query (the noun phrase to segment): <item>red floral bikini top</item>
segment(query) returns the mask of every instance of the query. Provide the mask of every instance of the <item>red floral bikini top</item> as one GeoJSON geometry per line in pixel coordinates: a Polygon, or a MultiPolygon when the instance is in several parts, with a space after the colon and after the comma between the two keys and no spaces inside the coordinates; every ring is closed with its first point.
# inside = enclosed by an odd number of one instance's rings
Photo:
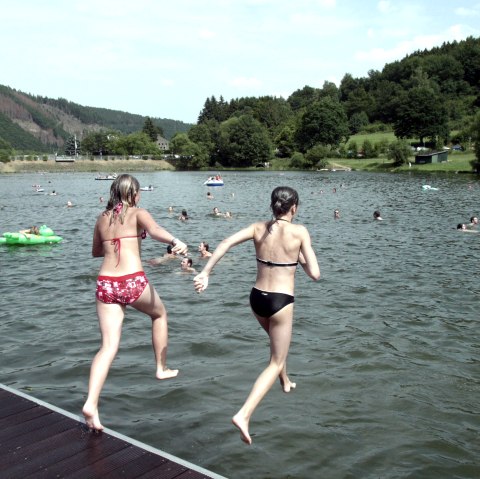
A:
{"type": "Polygon", "coordinates": [[[115,238],[103,240],[103,242],[105,242],[110,241],[113,246],[114,244],[114,252],[118,253],[118,260],[116,266],[118,266],[120,259],[121,243],[121,239],[132,238],[138,238],[145,239],[147,235],[147,234],[146,230],[144,230],[138,235],[134,235],[115,238]]]}

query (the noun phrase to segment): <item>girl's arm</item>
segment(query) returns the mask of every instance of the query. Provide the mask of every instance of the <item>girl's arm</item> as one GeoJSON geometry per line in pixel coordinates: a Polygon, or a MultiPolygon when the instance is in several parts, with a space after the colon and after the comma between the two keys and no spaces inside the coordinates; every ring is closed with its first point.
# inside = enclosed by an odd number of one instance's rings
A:
{"type": "Polygon", "coordinates": [[[320,279],[320,268],[314,251],[311,244],[311,240],[310,236],[308,232],[305,228],[302,234],[302,240],[301,247],[299,255],[299,261],[302,267],[308,276],[314,280],[320,279]]]}
{"type": "Polygon", "coordinates": [[[100,236],[98,228],[98,220],[95,225],[93,237],[92,248],[92,256],[95,257],[102,257],[104,256],[104,252],[103,243],[100,236]]]}
{"type": "Polygon", "coordinates": [[[156,222],[148,211],[140,208],[137,214],[137,221],[141,228],[145,229],[150,236],[155,240],[164,243],[173,245],[172,252],[178,254],[186,254],[188,249],[186,244],[176,238],[164,228],[157,224],[156,222]]]}
{"type": "Polygon", "coordinates": [[[208,287],[208,278],[216,263],[227,253],[229,249],[239,244],[254,238],[255,225],[253,224],[224,239],[220,244],[219,244],[203,269],[194,279],[194,286],[196,291],[200,292],[204,290],[208,287]]]}

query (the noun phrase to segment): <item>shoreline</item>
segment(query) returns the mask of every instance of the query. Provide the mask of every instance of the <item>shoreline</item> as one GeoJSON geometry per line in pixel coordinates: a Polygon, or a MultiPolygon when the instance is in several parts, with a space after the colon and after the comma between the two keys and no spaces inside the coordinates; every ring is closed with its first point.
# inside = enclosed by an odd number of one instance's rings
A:
{"type": "MultiPolygon", "coordinates": [[[[18,159],[5,163],[0,163],[0,174],[55,172],[75,173],[76,172],[109,174],[123,172],[131,172],[178,171],[172,164],[165,160],[123,159],[110,158],[101,160],[79,159],[73,162],[57,162],[53,159],[45,160],[41,159],[35,160],[18,159]]],[[[331,159],[325,168],[318,170],[311,170],[312,172],[333,171],[343,172],[354,171],[381,172],[396,173],[405,172],[429,174],[436,173],[455,173],[470,174],[478,176],[472,169],[470,162],[474,157],[473,153],[452,158],[446,162],[420,165],[414,164],[396,167],[384,158],[356,160],[346,159],[331,159]]],[[[256,167],[235,168],[209,167],[200,169],[200,171],[258,171],[256,167]]],[[[273,171],[302,171],[295,168],[290,168],[280,162],[273,162],[273,166],[267,169],[273,171]]]]}
{"type": "Polygon", "coordinates": [[[57,162],[54,160],[16,160],[6,163],[0,163],[0,174],[30,173],[43,172],[66,172],[70,173],[81,172],[116,173],[120,171],[124,172],[147,171],[175,171],[175,167],[165,160],[156,160],[130,159],[126,160],[114,159],[106,160],[77,160],[74,162],[57,162]]]}

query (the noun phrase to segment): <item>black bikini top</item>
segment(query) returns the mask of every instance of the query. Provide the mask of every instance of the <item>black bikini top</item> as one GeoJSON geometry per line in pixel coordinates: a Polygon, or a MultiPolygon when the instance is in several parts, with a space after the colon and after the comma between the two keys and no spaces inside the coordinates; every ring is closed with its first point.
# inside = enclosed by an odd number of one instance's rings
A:
{"type": "Polygon", "coordinates": [[[288,267],[297,266],[298,264],[298,262],[288,263],[276,263],[271,261],[267,261],[259,258],[258,257],[256,258],[257,262],[264,264],[271,267],[288,267]]]}

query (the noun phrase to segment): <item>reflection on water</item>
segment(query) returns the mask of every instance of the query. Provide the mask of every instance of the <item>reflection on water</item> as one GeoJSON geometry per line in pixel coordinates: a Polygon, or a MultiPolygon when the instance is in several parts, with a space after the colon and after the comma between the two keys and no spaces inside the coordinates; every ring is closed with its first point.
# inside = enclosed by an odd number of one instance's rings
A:
{"type": "MultiPolygon", "coordinates": [[[[178,262],[144,268],[170,311],[169,365],[180,368],[178,379],[156,382],[148,319],[132,310],[128,310],[121,347],[101,397],[101,418],[106,426],[231,478],[479,477],[480,332],[478,328],[480,235],[456,232],[456,224],[479,214],[479,182],[464,175],[430,177],[357,173],[232,172],[225,175],[225,187],[212,189],[214,200],[207,200],[204,173],[137,173],[142,185],[154,184],[154,191],[142,193],[141,205],[149,209],[160,224],[189,244],[196,269],[203,267],[196,248],[202,240],[214,247],[225,236],[257,219],[269,217],[269,196],[272,189],[283,183],[298,189],[301,199],[298,220],[309,228],[320,263],[323,280],[314,284],[299,270],[297,277],[294,331],[288,369],[297,386],[296,392],[285,396],[280,387],[273,388],[251,419],[252,447],[245,446],[230,422],[268,358],[268,340],[249,312],[248,295],[256,274],[252,245],[239,245],[218,264],[205,294],[195,295],[190,275],[180,274],[178,262]],[[212,217],[212,207],[234,212],[231,219],[212,217]],[[176,218],[184,207],[192,219],[183,223],[176,218]],[[380,209],[384,222],[373,222],[373,210],[380,209]],[[438,191],[423,191],[424,182],[438,187],[438,191]],[[334,221],[333,210],[340,210],[340,219],[334,221]]],[[[16,248],[0,246],[3,308],[0,313],[0,334],[3,340],[0,381],[72,412],[79,413],[85,397],[90,362],[100,343],[94,304],[94,285],[100,261],[90,257],[92,227],[101,208],[99,197],[108,198],[109,181],[94,181],[94,174],[19,174],[0,177],[1,230],[8,231],[44,223],[66,239],[58,245],[16,248]],[[59,195],[36,194],[31,185],[37,183],[59,195]]],[[[147,239],[142,253],[145,260],[163,255],[166,246],[147,239]]]]}

